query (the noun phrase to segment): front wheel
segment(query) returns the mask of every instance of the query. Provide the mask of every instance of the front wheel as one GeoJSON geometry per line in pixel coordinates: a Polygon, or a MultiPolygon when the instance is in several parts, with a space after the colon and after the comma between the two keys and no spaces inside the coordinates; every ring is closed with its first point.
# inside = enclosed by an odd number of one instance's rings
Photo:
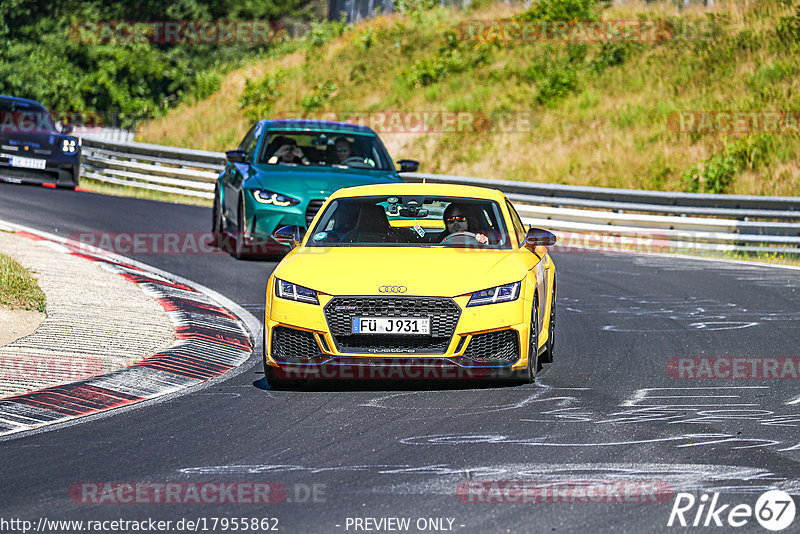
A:
{"type": "Polygon", "coordinates": [[[543,355],[542,361],[545,363],[552,363],[554,360],[555,334],[556,330],[556,287],[554,282],[553,288],[550,311],[548,330],[548,339],[546,343],[546,349],[543,355]]]}
{"type": "Polygon", "coordinates": [[[539,335],[538,314],[538,296],[534,298],[529,335],[529,349],[527,366],[521,381],[525,383],[534,383],[536,374],[541,368],[541,364],[538,355],[538,339],[539,335]]]}
{"type": "Polygon", "coordinates": [[[220,200],[218,191],[215,191],[214,200],[212,210],[212,233],[214,237],[214,244],[219,249],[223,249],[224,224],[220,200]]]}
{"type": "Polygon", "coordinates": [[[234,253],[237,259],[244,259],[250,256],[248,248],[245,243],[245,230],[246,226],[245,213],[245,207],[244,198],[241,198],[237,218],[237,232],[234,253]]]}

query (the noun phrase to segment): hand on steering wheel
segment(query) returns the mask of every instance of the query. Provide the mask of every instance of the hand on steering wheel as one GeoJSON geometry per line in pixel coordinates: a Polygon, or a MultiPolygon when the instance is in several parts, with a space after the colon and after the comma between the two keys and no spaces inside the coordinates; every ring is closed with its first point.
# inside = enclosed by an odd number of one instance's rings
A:
{"type": "Polygon", "coordinates": [[[477,241],[482,244],[488,244],[488,238],[483,234],[470,232],[466,231],[460,232],[455,232],[445,237],[442,241],[442,243],[446,243],[454,238],[461,237],[466,237],[471,238],[477,241]]]}

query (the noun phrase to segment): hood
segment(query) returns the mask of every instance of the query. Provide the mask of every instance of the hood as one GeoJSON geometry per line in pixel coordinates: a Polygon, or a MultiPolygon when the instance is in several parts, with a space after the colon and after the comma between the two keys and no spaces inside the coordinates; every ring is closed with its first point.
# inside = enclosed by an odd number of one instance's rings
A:
{"type": "Polygon", "coordinates": [[[0,142],[5,145],[16,146],[20,149],[18,154],[24,156],[27,151],[32,155],[35,149],[57,151],[59,154],[64,139],[75,139],[58,132],[38,131],[26,131],[3,130],[0,133],[0,142]]]}
{"type": "Polygon", "coordinates": [[[524,279],[527,270],[515,250],[492,250],[445,248],[428,248],[304,247],[282,260],[275,270],[276,277],[331,295],[379,295],[378,288],[384,285],[402,285],[408,287],[404,296],[439,296],[452,297],[524,279]]]}
{"type": "Polygon", "coordinates": [[[291,166],[262,165],[258,164],[251,167],[254,171],[247,181],[247,187],[258,187],[275,191],[288,195],[303,195],[312,192],[328,196],[338,189],[355,186],[397,182],[402,182],[395,171],[358,170],[351,170],[321,167],[311,167],[307,168],[291,166]]]}

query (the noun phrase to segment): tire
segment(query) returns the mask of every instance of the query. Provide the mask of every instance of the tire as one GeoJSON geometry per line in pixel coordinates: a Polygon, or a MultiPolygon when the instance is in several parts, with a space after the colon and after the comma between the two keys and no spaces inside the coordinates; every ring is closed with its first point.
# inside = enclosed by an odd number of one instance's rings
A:
{"type": "Polygon", "coordinates": [[[537,372],[541,369],[541,365],[538,354],[538,337],[539,333],[538,316],[538,295],[534,299],[531,321],[529,339],[529,350],[527,366],[522,379],[523,383],[534,383],[537,372]]]}
{"type": "Polygon", "coordinates": [[[237,259],[245,259],[249,257],[248,249],[245,245],[245,230],[246,222],[243,220],[245,212],[244,205],[244,200],[243,196],[240,200],[237,217],[237,228],[236,241],[234,250],[234,254],[237,259]]]}
{"type": "Polygon", "coordinates": [[[546,350],[543,354],[542,361],[544,363],[552,363],[554,359],[555,336],[556,330],[556,286],[554,282],[553,287],[549,323],[548,327],[549,333],[546,345],[546,350]]]}
{"type": "Polygon", "coordinates": [[[221,250],[223,249],[224,239],[224,224],[219,195],[219,191],[215,190],[212,212],[212,232],[214,235],[214,246],[221,250]]]}

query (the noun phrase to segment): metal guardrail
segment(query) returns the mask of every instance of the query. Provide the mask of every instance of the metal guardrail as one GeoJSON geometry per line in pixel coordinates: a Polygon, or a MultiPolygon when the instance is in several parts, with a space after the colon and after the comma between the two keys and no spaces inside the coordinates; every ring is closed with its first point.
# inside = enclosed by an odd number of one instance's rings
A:
{"type": "Polygon", "coordinates": [[[213,199],[214,183],[218,174],[225,166],[225,154],[221,153],[133,142],[123,143],[84,138],[82,152],[82,176],[92,180],[138,188],[202,198],[213,199]]]}
{"type": "MultiPolygon", "coordinates": [[[[670,243],[670,248],[730,251],[760,251],[800,255],[800,197],[778,197],[681,193],[535,183],[420,173],[403,173],[403,179],[410,182],[421,181],[490,187],[503,191],[515,204],[524,222],[550,229],[561,235],[655,236],[670,243]]],[[[84,138],[82,176],[94,180],[133,187],[203,198],[212,199],[215,179],[226,163],[225,155],[221,153],[140,143],[119,143],[84,138]]]]}

